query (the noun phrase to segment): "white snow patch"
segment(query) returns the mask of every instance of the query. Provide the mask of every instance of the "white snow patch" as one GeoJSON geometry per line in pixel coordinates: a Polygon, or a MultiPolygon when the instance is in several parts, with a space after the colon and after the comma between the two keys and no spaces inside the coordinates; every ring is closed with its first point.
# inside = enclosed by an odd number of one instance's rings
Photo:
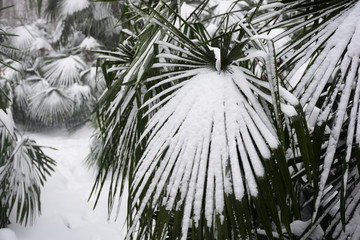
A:
{"type": "Polygon", "coordinates": [[[90,2],[87,0],[75,0],[77,1],[71,0],[64,0],[61,7],[62,7],[62,15],[66,16],[67,15],[71,15],[86,8],[90,5],[90,2]]]}
{"type": "Polygon", "coordinates": [[[17,240],[17,238],[15,234],[11,229],[5,228],[4,229],[0,229],[0,240],[17,240]]]}
{"type": "MultiPolygon", "coordinates": [[[[290,224],[290,226],[292,233],[296,236],[301,236],[302,234],[307,228],[310,224],[310,220],[306,221],[296,220],[290,224]]],[[[323,238],[324,234],[324,232],[320,225],[316,227],[316,228],[311,234],[308,239],[313,240],[320,240],[323,238]]]]}
{"type": "Polygon", "coordinates": [[[86,37],[79,46],[80,50],[94,50],[99,48],[100,46],[100,45],[96,39],[90,36],[88,37],[86,37]]]}

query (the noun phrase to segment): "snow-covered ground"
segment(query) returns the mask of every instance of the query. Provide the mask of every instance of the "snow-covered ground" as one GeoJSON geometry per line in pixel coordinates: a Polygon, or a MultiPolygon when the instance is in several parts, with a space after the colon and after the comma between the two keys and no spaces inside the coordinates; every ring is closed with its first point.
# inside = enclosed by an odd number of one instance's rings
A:
{"type": "MultiPolygon", "coordinates": [[[[70,134],[65,130],[54,130],[50,132],[42,133],[27,133],[30,137],[34,139],[41,145],[54,147],[59,150],[43,149],[47,154],[57,161],[57,165],[55,171],[46,183],[42,191],[41,201],[42,205],[42,214],[33,226],[24,227],[17,224],[11,224],[8,229],[14,231],[18,240],[122,240],[126,231],[126,227],[124,227],[124,221],[126,214],[126,204],[123,202],[117,222],[107,220],[107,209],[106,188],[99,201],[97,208],[93,210],[94,198],[87,202],[95,178],[94,174],[84,164],[84,160],[89,152],[89,142],[92,132],[86,125],[80,129],[70,134]]],[[[11,222],[15,222],[13,216],[11,222]]],[[[4,236],[9,233],[3,233],[4,236]]]]}

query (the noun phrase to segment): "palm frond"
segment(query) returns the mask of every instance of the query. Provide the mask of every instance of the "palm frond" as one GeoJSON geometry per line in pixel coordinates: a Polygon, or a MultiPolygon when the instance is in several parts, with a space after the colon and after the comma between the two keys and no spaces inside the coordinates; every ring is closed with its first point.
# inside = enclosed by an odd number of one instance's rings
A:
{"type": "Polygon", "coordinates": [[[8,40],[10,41],[10,45],[16,49],[10,49],[10,52],[11,56],[15,56],[20,57],[27,54],[30,50],[32,45],[37,38],[41,37],[41,35],[38,30],[37,28],[32,25],[25,25],[23,26],[18,26],[11,30],[11,33],[14,35],[8,40]]]}
{"type": "Polygon", "coordinates": [[[51,87],[32,96],[29,100],[29,105],[30,117],[35,120],[38,120],[47,126],[61,125],[67,119],[72,115],[73,105],[73,101],[69,95],[63,89],[51,87]]]}
{"type": "Polygon", "coordinates": [[[65,16],[67,15],[71,15],[75,13],[83,10],[90,6],[90,2],[87,0],[79,0],[75,1],[69,0],[62,0],[61,5],[61,14],[65,16]]]}
{"type": "Polygon", "coordinates": [[[71,55],[71,56],[50,60],[50,62],[43,67],[44,72],[44,76],[49,82],[52,86],[61,87],[68,87],[76,83],[80,83],[80,72],[85,69],[86,64],[79,58],[81,57],[71,55]]]}
{"type": "Polygon", "coordinates": [[[9,158],[1,168],[0,171],[0,191],[1,201],[3,205],[0,207],[6,209],[6,213],[8,216],[14,207],[17,209],[16,220],[21,223],[33,223],[37,213],[41,212],[40,205],[40,188],[46,180],[46,176],[51,174],[50,173],[53,169],[55,162],[44,154],[39,146],[34,141],[27,138],[17,141],[9,158]]]}
{"type": "MultiPolygon", "coordinates": [[[[318,189],[314,187],[312,213],[312,226],[301,238],[305,239],[311,235],[311,231],[321,224],[325,227],[324,219],[336,208],[340,209],[336,219],[341,219],[342,226],[344,231],[353,215],[348,215],[347,210],[351,205],[348,198],[354,182],[358,181],[358,176],[352,174],[358,160],[356,154],[358,143],[358,119],[360,86],[359,81],[359,63],[358,58],[360,54],[357,44],[360,38],[360,30],[358,25],[360,5],[359,1],[349,0],[347,1],[288,1],[278,10],[277,14],[272,14],[271,21],[280,16],[280,20],[269,27],[263,27],[263,31],[267,31],[273,28],[283,28],[287,30],[275,37],[276,41],[289,34],[293,39],[282,50],[278,56],[284,60],[280,68],[282,73],[287,75],[287,80],[291,85],[293,92],[299,99],[301,104],[304,108],[306,120],[316,123],[310,127],[316,154],[314,163],[319,166],[320,174],[318,189]],[[296,77],[297,81],[292,80],[300,68],[306,68],[301,77],[296,77]]],[[[341,232],[337,230],[333,237],[346,237],[356,233],[356,229],[341,232]]],[[[327,230],[324,234],[330,234],[331,230],[327,230]]],[[[330,226],[334,227],[334,221],[330,226]]],[[[358,201],[352,203],[357,205],[358,201]]]]}

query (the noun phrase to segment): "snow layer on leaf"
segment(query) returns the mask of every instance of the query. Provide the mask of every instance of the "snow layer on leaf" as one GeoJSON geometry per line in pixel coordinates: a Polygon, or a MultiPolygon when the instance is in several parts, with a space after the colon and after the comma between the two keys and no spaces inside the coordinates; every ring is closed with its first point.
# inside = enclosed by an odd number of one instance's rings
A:
{"type": "MultiPolygon", "coordinates": [[[[15,124],[12,115],[12,113],[11,109],[6,109],[6,111],[7,113],[4,112],[4,110],[0,109],[0,132],[6,131],[11,135],[15,136],[14,135],[15,124]]],[[[1,136],[5,136],[9,134],[6,134],[1,133],[1,136]]],[[[2,141],[3,143],[5,142],[3,141],[2,141]]]]}
{"type": "Polygon", "coordinates": [[[12,46],[19,49],[24,51],[29,50],[30,50],[31,46],[35,40],[36,38],[40,37],[40,33],[38,31],[34,26],[29,25],[25,25],[23,26],[19,26],[15,28],[10,32],[16,36],[11,37],[11,42],[12,46]]]}
{"type": "Polygon", "coordinates": [[[62,5],[62,13],[65,17],[67,15],[71,15],[86,8],[90,5],[90,2],[87,0],[75,0],[77,1],[71,0],[63,0],[62,5]]]}
{"type": "Polygon", "coordinates": [[[68,88],[67,90],[70,96],[76,105],[80,105],[84,103],[88,103],[89,102],[91,98],[91,94],[90,87],[88,86],[83,86],[76,83],[75,84],[68,88]]]}
{"type": "Polygon", "coordinates": [[[44,51],[48,53],[54,53],[54,51],[50,44],[45,39],[38,37],[32,42],[30,50],[36,53],[40,51],[44,51]]]}
{"type": "Polygon", "coordinates": [[[90,36],[88,37],[86,37],[79,46],[80,50],[94,50],[99,48],[100,46],[100,45],[96,39],[90,36]]]}
{"type": "Polygon", "coordinates": [[[30,116],[34,119],[40,120],[44,124],[49,126],[61,123],[72,113],[73,100],[69,97],[67,93],[61,89],[54,88],[50,88],[41,92],[30,98],[29,109],[30,107],[30,116]]]}
{"type": "MultiPolygon", "coordinates": [[[[310,224],[311,223],[310,220],[306,221],[297,220],[293,222],[290,225],[291,230],[294,235],[300,237],[305,231],[310,224]]],[[[322,239],[324,235],[324,231],[322,229],[320,225],[312,232],[312,233],[309,237],[309,239],[314,240],[318,240],[322,239]]]]}
{"type": "MultiPolygon", "coordinates": [[[[164,204],[168,210],[184,208],[184,215],[182,229],[182,239],[186,239],[188,226],[193,220],[196,225],[203,211],[205,216],[208,226],[213,225],[213,218],[216,214],[222,220],[225,209],[224,194],[234,194],[237,200],[241,200],[247,188],[250,195],[257,196],[258,192],[256,178],[263,177],[265,172],[261,159],[271,158],[270,148],[276,148],[279,143],[277,136],[272,134],[272,130],[267,129],[268,123],[273,127],[265,112],[258,113],[258,108],[263,109],[249,86],[250,84],[239,67],[233,67],[231,73],[221,73],[206,69],[184,82],[181,87],[171,94],[166,104],[161,107],[151,118],[145,131],[148,136],[148,145],[145,150],[137,168],[132,189],[134,189],[134,203],[141,199],[141,204],[134,220],[134,224],[140,219],[142,212],[151,199],[153,208],[158,204],[164,204]],[[166,198],[160,202],[160,196],[166,198]],[[244,177],[240,169],[245,171],[244,177]],[[205,200],[205,207],[201,205],[205,200]]],[[[134,230],[135,224],[130,231],[134,230]]]]}

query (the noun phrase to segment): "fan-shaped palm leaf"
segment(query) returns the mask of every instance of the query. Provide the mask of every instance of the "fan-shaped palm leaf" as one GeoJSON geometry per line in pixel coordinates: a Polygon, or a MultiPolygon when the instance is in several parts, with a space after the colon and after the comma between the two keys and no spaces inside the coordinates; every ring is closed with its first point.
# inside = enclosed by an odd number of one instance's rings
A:
{"type": "Polygon", "coordinates": [[[23,26],[18,26],[11,30],[11,33],[14,35],[8,40],[10,41],[10,45],[19,50],[11,50],[10,53],[15,56],[21,56],[25,53],[29,52],[34,41],[41,36],[37,28],[32,25],[25,25],[23,26]]]}
{"type": "Polygon", "coordinates": [[[67,15],[71,15],[75,13],[81,11],[86,8],[89,7],[90,3],[88,0],[80,0],[76,1],[68,0],[62,0],[61,3],[61,9],[62,15],[66,16],[67,15]]]}
{"type": "Polygon", "coordinates": [[[68,95],[65,90],[51,87],[31,97],[29,103],[30,117],[35,120],[39,120],[42,123],[47,126],[61,125],[65,120],[71,116],[73,107],[73,100],[68,95]]]}
{"type": "Polygon", "coordinates": [[[85,69],[86,64],[77,56],[62,57],[64,58],[55,59],[46,64],[43,69],[45,78],[47,79],[52,86],[61,87],[67,87],[80,82],[80,72],[85,69]]]}

